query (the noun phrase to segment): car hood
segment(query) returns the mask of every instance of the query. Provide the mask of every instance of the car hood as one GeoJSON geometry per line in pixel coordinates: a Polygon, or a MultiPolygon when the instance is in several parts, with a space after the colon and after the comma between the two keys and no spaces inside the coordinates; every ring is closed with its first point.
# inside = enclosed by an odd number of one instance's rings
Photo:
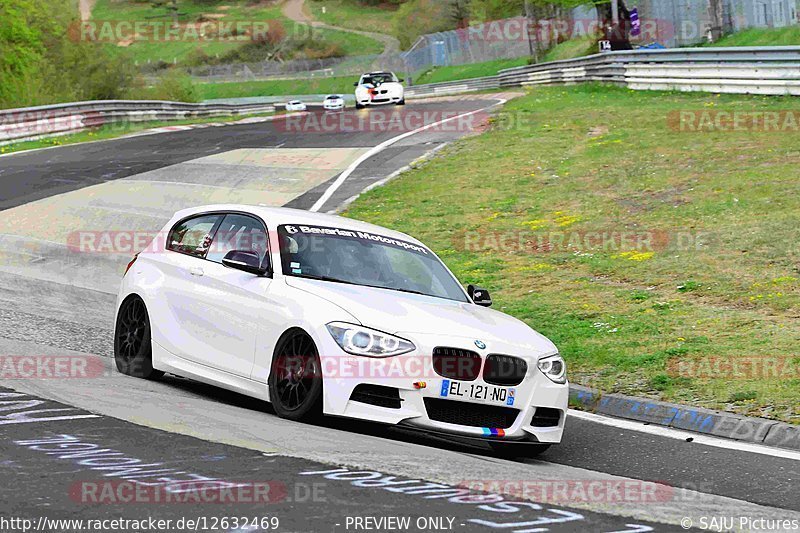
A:
{"type": "Polygon", "coordinates": [[[462,303],[446,299],[354,285],[290,277],[285,277],[288,286],[316,295],[341,307],[360,321],[362,325],[392,334],[407,333],[429,335],[442,335],[469,338],[471,343],[475,340],[519,347],[541,356],[556,352],[556,348],[550,340],[535,331],[523,322],[506,314],[470,303],[462,303]]]}

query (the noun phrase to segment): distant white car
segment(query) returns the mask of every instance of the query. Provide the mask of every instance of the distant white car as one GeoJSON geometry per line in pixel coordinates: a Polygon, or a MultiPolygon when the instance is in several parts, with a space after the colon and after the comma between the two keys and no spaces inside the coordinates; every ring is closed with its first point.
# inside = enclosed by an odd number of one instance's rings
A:
{"type": "Polygon", "coordinates": [[[286,105],[286,111],[306,111],[307,109],[306,104],[299,100],[291,100],[286,105]]]}
{"type": "Polygon", "coordinates": [[[327,111],[339,111],[344,109],[345,105],[344,99],[342,95],[330,95],[325,98],[323,104],[323,108],[327,111]]]}
{"type": "Polygon", "coordinates": [[[493,303],[487,290],[471,286],[465,289],[435,254],[421,242],[405,234],[351,219],[297,210],[239,205],[217,205],[187,209],[176,213],[147,249],[133,258],[123,278],[118,298],[114,350],[117,367],[123,374],[152,379],[169,372],[272,402],[276,414],[295,421],[324,414],[402,426],[414,431],[476,441],[501,450],[515,449],[533,455],[562,440],[569,393],[565,364],[554,344],[522,321],[487,307],[493,303]]]}
{"type": "Polygon", "coordinates": [[[401,105],[405,105],[404,88],[402,84],[404,80],[400,79],[392,72],[373,72],[362,75],[359,81],[355,83],[356,108],[360,109],[368,106],[392,104],[401,105]]]}

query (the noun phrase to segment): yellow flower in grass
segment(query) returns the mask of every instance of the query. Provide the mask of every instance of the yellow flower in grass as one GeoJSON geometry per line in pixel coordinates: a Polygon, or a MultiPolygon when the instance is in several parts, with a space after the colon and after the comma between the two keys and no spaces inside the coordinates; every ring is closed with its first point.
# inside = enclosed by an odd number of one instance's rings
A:
{"type": "Polygon", "coordinates": [[[632,261],[640,262],[645,261],[650,259],[654,256],[654,252],[648,252],[628,251],[612,256],[613,258],[617,258],[626,259],[632,261]]]}
{"type": "Polygon", "coordinates": [[[528,226],[530,230],[535,231],[541,229],[547,225],[547,221],[540,219],[536,219],[534,220],[526,221],[521,224],[527,226],[528,226]]]}
{"type": "Polygon", "coordinates": [[[580,217],[574,215],[560,214],[563,212],[557,212],[556,215],[555,221],[559,227],[567,227],[579,221],[580,217]]]}

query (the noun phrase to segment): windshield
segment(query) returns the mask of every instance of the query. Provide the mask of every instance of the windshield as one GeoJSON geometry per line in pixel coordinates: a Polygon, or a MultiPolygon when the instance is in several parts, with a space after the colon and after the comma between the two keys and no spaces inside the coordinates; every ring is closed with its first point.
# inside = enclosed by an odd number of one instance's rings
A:
{"type": "Polygon", "coordinates": [[[325,227],[301,225],[283,225],[278,228],[283,272],[287,276],[307,278],[415,293],[464,302],[468,301],[461,287],[440,261],[426,248],[416,244],[366,232],[325,227]]]}
{"type": "Polygon", "coordinates": [[[385,83],[394,82],[398,81],[395,75],[390,73],[383,73],[379,74],[375,74],[362,77],[362,84],[373,84],[375,85],[385,83]]]}

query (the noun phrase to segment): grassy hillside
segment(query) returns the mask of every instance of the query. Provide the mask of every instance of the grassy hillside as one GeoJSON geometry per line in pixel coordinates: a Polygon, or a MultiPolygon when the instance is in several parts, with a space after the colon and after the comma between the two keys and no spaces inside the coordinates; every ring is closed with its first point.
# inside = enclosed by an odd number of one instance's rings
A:
{"type": "Polygon", "coordinates": [[[481,77],[495,75],[498,71],[502,69],[525,65],[529,62],[526,56],[525,58],[507,59],[502,59],[488,62],[442,67],[434,67],[416,75],[413,81],[415,85],[481,77]]]}
{"type": "Polygon", "coordinates": [[[730,46],[777,46],[800,45],[800,26],[794,25],[783,28],[754,28],[735,33],[724,37],[710,46],[717,46],[721,47],[730,46]]]}
{"type": "Polygon", "coordinates": [[[296,80],[275,80],[225,83],[203,83],[195,85],[199,95],[202,100],[222,98],[227,98],[305,94],[350,93],[354,90],[353,84],[357,77],[335,77],[304,80],[301,84],[296,80]]]}
{"type": "Polygon", "coordinates": [[[398,6],[394,4],[367,5],[358,0],[312,0],[307,3],[315,19],[330,25],[391,35],[393,31],[393,20],[398,6]]]}
{"type": "Polygon", "coordinates": [[[677,131],[671,119],[677,111],[800,111],[800,99],[633,91],[585,84],[575,88],[540,88],[510,103],[492,131],[457,143],[429,164],[359,198],[346,215],[410,233],[431,245],[465,283],[476,283],[490,289],[497,309],[513,314],[554,340],[568,359],[572,381],[615,391],[642,395],[800,422],[800,356],[796,353],[800,310],[800,183],[795,179],[800,135],[796,130],[768,132],[730,131],[703,132],[677,131]],[[728,375],[723,363],[754,359],[788,364],[788,373],[728,375]],[[603,246],[589,236],[621,235],[628,231],[628,239],[612,238],[603,246]],[[686,370],[686,364],[698,364],[701,371],[686,370]]]}
{"type": "MultiPolygon", "coordinates": [[[[202,0],[182,0],[179,4],[179,23],[184,24],[205,21],[233,22],[237,21],[256,22],[270,21],[279,25],[282,33],[293,39],[294,45],[286,49],[292,53],[286,55],[295,56],[345,55],[379,53],[383,50],[383,45],[371,38],[347,32],[331,30],[316,30],[312,33],[309,27],[289,20],[282,14],[280,4],[272,2],[267,3],[238,0],[222,3],[212,3],[202,0]]],[[[159,62],[186,64],[201,62],[209,57],[213,60],[225,59],[226,54],[231,54],[247,43],[209,39],[205,40],[146,41],[127,43],[107,44],[109,48],[119,53],[126,52],[138,63],[159,62]]],[[[171,21],[165,8],[153,8],[150,4],[131,0],[98,0],[92,13],[93,21],[171,21]]]]}

